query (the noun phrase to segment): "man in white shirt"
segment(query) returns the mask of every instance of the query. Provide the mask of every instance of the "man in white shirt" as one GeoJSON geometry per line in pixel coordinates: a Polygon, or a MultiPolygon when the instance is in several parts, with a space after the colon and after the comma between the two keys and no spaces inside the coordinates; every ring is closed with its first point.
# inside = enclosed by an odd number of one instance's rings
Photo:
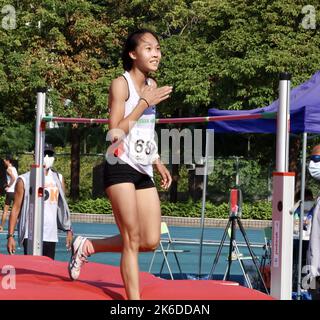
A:
{"type": "MultiPolygon", "coordinates": [[[[51,169],[54,162],[54,149],[50,144],[46,144],[44,151],[45,181],[44,204],[43,231],[43,255],[54,259],[56,244],[58,241],[58,228],[67,232],[66,243],[67,248],[69,249],[72,241],[72,234],[70,218],[70,212],[66,202],[64,184],[62,175],[51,169]]],[[[19,217],[19,240],[24,248],[24,254],[27,254],[28,238],[28,207],[29,199],[28,194],[24,191],[29,189],[30,181],[30,171],[18,177],[15,192],[15,198],[10,218],[7,239],[8,239],[7,248],[9,253],[13,254],[15,250],[14,230],[19,217]]]]}

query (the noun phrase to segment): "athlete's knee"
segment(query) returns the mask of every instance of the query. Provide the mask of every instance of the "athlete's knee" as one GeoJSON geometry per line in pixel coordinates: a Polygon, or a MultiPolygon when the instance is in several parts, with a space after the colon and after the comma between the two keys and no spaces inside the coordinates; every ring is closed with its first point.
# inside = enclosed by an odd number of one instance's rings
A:
{"type": "Polygon", "coordinates": [[[156,235],[153,235],[153,236],[146,238],[148,239],[143,239],[140,244],[140,247],[142,251],[152,251],[156,250],[159,245],[160,241],[160,237],[156,235]]]}

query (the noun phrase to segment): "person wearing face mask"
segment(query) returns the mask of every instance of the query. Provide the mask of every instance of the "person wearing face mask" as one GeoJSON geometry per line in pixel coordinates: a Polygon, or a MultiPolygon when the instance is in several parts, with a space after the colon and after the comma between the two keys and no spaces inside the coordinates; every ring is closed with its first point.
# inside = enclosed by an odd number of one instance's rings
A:
{"type": "Polygon", "coordinates": [[[309,169],[308,167],[310,175],[315,179],[319,181],[320,179],[320,144],[318,145],[317,145],[312,149],[312,153],[310,158],[309,169]]]}
{"type": "MultiPolygon", "coordinates": [[[[70,249],[73,236],[71,227],[70,212],[65,196],[65,189],[62,175],[52,169],[55,160],[53,146],[45,143],[43,164],[45,169],[44,202],[43,233],[43,255],[54,259],[55,255],[56,244],[58,241],[58,229],[67,232],[66,243],[67,249],[70,249]]],[[[28,226],[29,192],[24,192],[30,188],[30,171],[18,177],[15,189],[15,197],[11,215],[9,221],[9,225],[7,239],[7,249],[9,254],[14,254],[16,249],[16,243],[14,237],[14,229],[19,219],[18,232],[19,244],[24,246],[24,254],[27,254],[28,238],[28,226]]]]}
{"type": "MultiPolygon", "coordinates": [[[[313,299],[320,300],[320,196],[318,196],[314,207],[313,214],[311,229],[309,244],[307,255],[307,263],[310,267],[310,272],[311,278],[315,278],[316,288],[311,291],[313,299]]],[[[308,169],[311,176],[318,181],[320,181],[320,144],[313,148],[308,169]]]]}

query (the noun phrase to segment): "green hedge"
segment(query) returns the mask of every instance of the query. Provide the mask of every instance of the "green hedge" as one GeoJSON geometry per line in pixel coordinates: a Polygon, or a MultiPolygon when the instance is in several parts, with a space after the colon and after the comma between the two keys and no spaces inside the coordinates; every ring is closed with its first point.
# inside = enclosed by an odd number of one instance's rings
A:
{"type": "MultiPolygon", "coordinates": [[[[201,217],[201,202],[194,203],[190,201],[186,203],[179,203],[161,202],[162,215],[165,216],[192,217],[201,217]]],[[[104,214],[111,214],[112,211],[110,203],[107,199],[99,198],[101,199],[79,201],[75,203],[68,203],[72,212],[104,214]]],[[[272,215],[272,207],[270,202],[264,201],[260,201],[250,204],[246,202],[243,206],[243,218],[248,219],[253,219],[270,220],[272,215]]],[[[216,205],[210,202],[207,202],[206,207],[206,217],[213,218],[227,218],[229,214],[229,208],[227,203],[216,205]]]]}
{"type": "MultiPolygon", "coordinates": [[[[239,174],[244,201],[249,202],[254,202],[259,199],[267,199],[269,194],[268,185],[269,167],[265,165],[261,165],[257,160],[251,160],[239,159],[239,165],[240,169],[239,174]]],[[[213,201],[219,198],[219,202],[227,200],[230,190],[234,186],[235,180],[235,159],[215,159],[213,172],[208,177],[207,199],[213,201]]],[[[103,156],[96,156],[82,155],[80,159],[80,200],[92,198],[92,183],[93,185],[92,169],[103,161],[103,156]]],[[[69,195],[71,180],[70,173],[70,147],[56,147],[55,150],[57,153],[55,159],[54,168],[62,174],[64,178],[67,192],[69,195]]],[[[179,171],[178,193],[189,193],[188,187],[189,181],[188,171],[185,165],[181,165],[179,171]]],[[[30,166],[33,162],[33,156],[30,154],[20,154],[19,159],[18,169],[19,175],[30,170],[30,166]]],[[[155,177],[156,185],[160,186],[160,177],[156,172],[155,177]]]]}
{"type": "MultiPolygon", "coordinates": [[[[162,216],[192,217],[201,217],[201,202],[194,203],[190,201],[186,203],[178,202],[180,203],[161,202],[162,216]]],[[[94,200],[90,199],[88,200],[84,200],[73,203],[69,200],[69,207],[72,212],[82,213],[103,214],[112,214],[112,210],[110,202],[107,199],[99,198],[94,200]]],[[[244,202],[242,218],[248,219],[271,220],[272,212],[272,207],[270,202],[264,201],[260,201],[250,204],[244,202]]],[[[227,218],[229,213],[229,208],[227,203],[216,205],[208,201],[206,204],[206,217],[211,218],[227,218]]],[[[3,208],[4,204],[4,199],[3,195],[0,199],[0,207],[3,208]]]]}
{"type": "Polygon", "coordinates": [[[74,202],[69,202],[69,209],[70,207],[71,212],[82,213],[104,214],[111,214],[112,210],[110,202],[106,199],[102,198],[99,198],[95,199],[91,199],[78,201],[73,203],[74,202]]]}

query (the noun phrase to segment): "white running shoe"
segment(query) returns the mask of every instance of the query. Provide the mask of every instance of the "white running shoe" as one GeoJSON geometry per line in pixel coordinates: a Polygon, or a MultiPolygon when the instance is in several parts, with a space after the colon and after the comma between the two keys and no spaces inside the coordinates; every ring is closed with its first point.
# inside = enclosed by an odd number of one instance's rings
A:
{"type": "Polygon", "coordinates": [[[68,265],[68,269],[70,278],[74,280],[77,280],[80,274],[80,270],[83,263],[88,262],[87,257],[82,251],[83,247],[83,245],[87,239],[86,237],[78,236],[73,240],[71,247],[72,249],[72,254],[68,265]]]}

